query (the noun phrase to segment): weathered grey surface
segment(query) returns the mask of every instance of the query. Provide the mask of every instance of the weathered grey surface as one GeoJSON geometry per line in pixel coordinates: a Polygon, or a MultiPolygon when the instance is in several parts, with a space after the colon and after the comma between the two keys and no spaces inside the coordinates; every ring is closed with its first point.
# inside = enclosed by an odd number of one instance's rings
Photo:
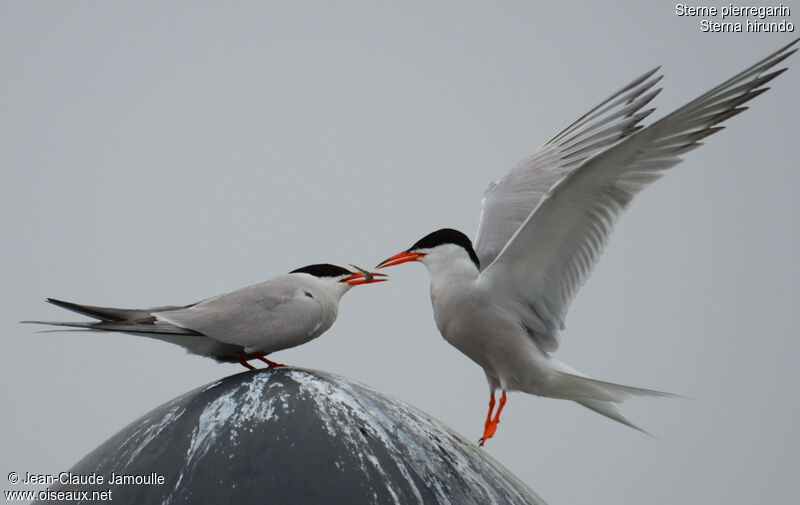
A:
{"type": "Polygon", "coordinates": [[[81,460],[71,471],[75,474],[111,476],[112,472],[128,475],[162,475],[164,485],[56,485],[51,490],[111,490],[114,504],[201,503],[342,504],[544,504],[532,491],[479,448],[415,408],[339,376],[321,372],[288,368],[244,372],[182,395],[137,420],[81,460]]]}

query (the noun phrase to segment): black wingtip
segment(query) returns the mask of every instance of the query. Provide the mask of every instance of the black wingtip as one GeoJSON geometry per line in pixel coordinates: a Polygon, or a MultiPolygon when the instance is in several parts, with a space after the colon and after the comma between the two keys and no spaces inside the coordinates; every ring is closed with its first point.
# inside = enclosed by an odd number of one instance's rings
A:
{"type": "MultiPolygon", "coordinates": [[[[788,50],[788,49],[794,45],[799,41],[800,41],[800,37],[798,37],[784,46],[777,50],[774,54],[776,55],[783,52],[788,50]]],[[[786,54],[786,56],[790,55],[798,50],[798,48],[796,48],[789,51],[786,54]]]]}
{"type": "Polygon", "coordinates": [[[765,84],[774,79],[788,70],[788,67],[784,67],[773,72],[762,76],[759,82],[758,86],[765,84]]]}
{"type": "Polygon", "coordinates": [[[77,305],[69,302],[49,297],[45,299],[46,302],[57,306],[63,308],[71,310],[77,305]]]}

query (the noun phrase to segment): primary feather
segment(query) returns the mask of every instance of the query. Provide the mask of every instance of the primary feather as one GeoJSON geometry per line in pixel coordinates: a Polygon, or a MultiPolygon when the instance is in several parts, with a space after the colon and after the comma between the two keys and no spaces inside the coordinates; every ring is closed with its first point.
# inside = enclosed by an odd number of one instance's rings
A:
{"type": "Polygon", "coordinates": [[[544,350],[553,352],[558,346],[558,333],[563,327],[569,304],[592,270],[604,248],[614,224],[636,194],[682,160],[682,155],[701,145],[700,141],[724,128],[716,125],[745,110],[741,105],[766,91],[764,85],[782,73],[785,69],[763,74],[796,51],[789,49],[792,43],[651,125],[639,130],[586,160],[551,186],[491,264],[487,265],[482,275],[488,279],[503,278],[497,289],[508,290],[508,295],[528,301],[520,316],[526,324],[545,329],[540,336],[544,350]]]}
{"type": "Polygon", "coordinates": [[[552,186],[590,157],[618,141],[629,136],[641,128],[640,122],[652,113],[654,109],[642,110],[662,89],[651,89],[663,76],[655,76],[656,68],[639,77],[615,93],[578,119],[539,148],[537,152],[522,161],[499,180],[491,183],[484,194],[481,215],[475,242],[475,250],[484,269],[490,264],[552,186]]]}

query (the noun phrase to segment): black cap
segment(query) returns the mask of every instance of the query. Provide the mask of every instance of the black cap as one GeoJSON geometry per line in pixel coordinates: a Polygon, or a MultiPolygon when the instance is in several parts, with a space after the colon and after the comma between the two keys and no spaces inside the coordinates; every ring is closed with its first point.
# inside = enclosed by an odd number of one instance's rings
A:
{"type": "Polygon", "coordinates": [[[457,230],[448,228],[444,228],[431,233],[427,235],[415,243],[412,247],[407,250],[410,252],[422,249],[429,249],[440,245],[449,244],[453,244],[461,247],[466,250],[472,260],[478,269],[480,268],[480,262],[478,257],[474,250],[471,240],[463,233],[457,230]]]}
{"type": "Polygon", "coordinates": [[[354,273],[342,267],[330,264],[316,264],[310,265],[291,271],[290,273],[306,273],[320,278],[325,277],[336,277],[353,274],[354,273]]]}

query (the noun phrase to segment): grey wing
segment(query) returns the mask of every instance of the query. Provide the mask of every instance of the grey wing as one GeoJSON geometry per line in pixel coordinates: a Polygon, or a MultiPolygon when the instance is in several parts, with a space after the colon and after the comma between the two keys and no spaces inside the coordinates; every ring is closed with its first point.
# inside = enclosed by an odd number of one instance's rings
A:
{"type": "Polygon", "coordinates": [[[321,304],[317,299],[305,295],[303,289],[296,284],[272,280],[203,301],[186,308],[155,313],[158,319],[198,332],[220,342],[241,346],[247,352],[260,352],[265,354],[305,343],[325,331],[333,321],[327,321],[321,304]]]}
{"type": "Polygon", "coordinates": [[[789,49],[796,41],[672,113],[585,162],[559,182],[542,200],[491,265],[481,274],[482,278],[512,300],[524,300],[525,307],[519,312],[523,322],[543,349],[550,350],[557,348],[557,332],[561,329],[570,303],[579,288],[585,281],[599,257],[615,222],[635,195],[647,185],[661,176],[665,170],[679,163],[683,154],[701,145],[700,140],[722,129],[718,124],[746,109],[741,105],[767,90],[764,85],[786,69],[765,73],[795,51],[789,49]]]}
{"type": "Polygon", "coordinates": [[[659,93],[660,89],[650,90],[662,77],[654,75],[657,68],[644,74],[618,91],[578,119],[543,145],[532,155],[521,162],[498,181],[492,182],[485,192],[482,203],[482,210],[475,242],[475,248],[483,270],[491,263],[545,195],[556,183],[586,160],[611,145],[627,137],[639,129],[638,123],[653,111],[641,109],[659,93]]]}

